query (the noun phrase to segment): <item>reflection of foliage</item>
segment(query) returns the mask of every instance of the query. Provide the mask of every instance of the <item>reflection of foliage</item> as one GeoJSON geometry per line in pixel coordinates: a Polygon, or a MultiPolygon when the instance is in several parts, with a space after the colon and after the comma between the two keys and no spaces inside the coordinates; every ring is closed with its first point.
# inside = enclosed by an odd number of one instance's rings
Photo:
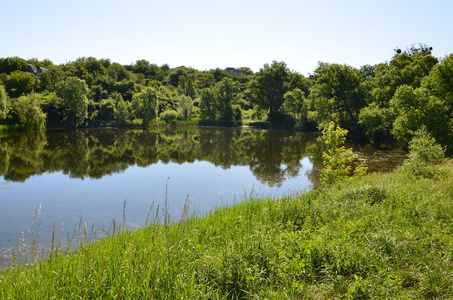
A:
{"type": "Polygon", "coordinates": [[[15,181],[25,181],[30,175],[35,174],[42,173],[44,164],[44,150],[47,142],[43,132],[38,131],[36,132],[29,132],[14,136],[8,140],[2,139],[0,145],[0,152],[2,157],[1,161],[2,167],[0,170],[6,180],[15,181]]]}
{"type": "Polygon", "coordinates": [[[0,143],[0,174],[6,174],[9,168],[9,163],[10,159],[9,152],[10,154],[9,148],[9,144],[7,143],[0,143]]]}
{"type": "Polygon", "coordinates": [[[135,165],[145,167],[160,161],[165,163],[172,162],[180,164],[187,162],[208,161],[217,166],[227,169],[233,166],[249,166],[255,176],[262,182],[273,186],[282,184],[285,179],[297,176],[302,167],[301,161],[306,155],[307,146],[315,140],[315,136],[310,134],[250,129],[240,129],[226,128],[218,129],[196,128],[185,128],[163,129],[153,128],[152,131],[130,130],[79,130],[68,132],[49,132],[46,137],[30,133],[12,136],[0,139],[0,153],[2,157],[0,175],[4,175],[6,180],[21,181],[35,174],[60,171],[74,178],[100,178],[105,175],[123,171],[130,166],[135,165]]]}

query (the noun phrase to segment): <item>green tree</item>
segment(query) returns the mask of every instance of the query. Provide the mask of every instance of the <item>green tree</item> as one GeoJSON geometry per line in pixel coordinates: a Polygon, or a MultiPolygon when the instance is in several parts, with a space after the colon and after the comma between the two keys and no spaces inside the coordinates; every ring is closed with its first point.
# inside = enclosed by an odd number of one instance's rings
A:
{"type": "Polygon", "coordinates": [[[4,87],[1,83],[0,86],[0,122],[4,120],[6,117],[8,113],[7,98],[6,92],[4,87]]]}
{"type": "Polygon", "coordinates": [[[418,176],[426,178],[432,178],[443,171],[435,166],[443,163],[445,160],[445,148],[436,142],[436,139],[429,133],[424,125],[415,132],[412,139],[409,143],[409,159],[405,161],[402,167],[400,167],[400,171],[407,174],[412,178],[418,176]]]}
{"type": "Polygon", "coordinates": [[[61,105],[65,118],[66,123],[69,128],[75,128],[80,125],[84,123],[88,115],[88,96],[89,90],[87,85],[84,80],[74,77],[68,77],[59,83],[56,88],[57,94],[61,99],[61,105]]]}
{"type": "Polygon", "coordinates": [[[160,115],[160,119],[166,122],[166,124],[170,123],[172,121],[177,119],[178,113],[176,111],[172,110],[169,110],[165,111],[160,115]]]}
{"type": "Polygon", "coordinates": [[[289,70],[284,62],[273,61],[271,65],[267,64],[256,73],[254,80],[251,81],[250,87],[253,95],[252,102],[257,105],[262,109],[267,112],[268,118],[271,121],[275,121],[284,102],[284,96],[288,89],[288,85],[289,75],[288,77],[289,70]]]}
{"type": "Polygon", "coordinates": [[[115,81],[130,80],[132,79],[133,74],[129,71],[123,66],[117,63],[112,63],[109,67],[107,71],[109,77],[115,80],[115,81]]]}
{"type": "Polygon", "coordinates": [[[423,126],[415,132],[413,137],[409,144],[409,157],[412,161],[416,161],[421,163],[430,164],[440,164],[444,162],[445,158],[445,150],[442,146],[437,143],[435,138],[430,135],[425,126],[423,126]]]}
{"type": "Polygon", "coordinates": [[[236,104],[232,106],[233,114],[233,118],[238,121],[242,119],[242,111],[240,106],[236,104]]]}
{"type": "Polygon", "coordinates": [[[391,137],[391,133],[392,125],[394,121],[394,117],[393,110],[387,107],[380,107],[377,102],[372,102],[367,106],[361,109],[358,122],[364,133],[368,139],[377,145],[391,137]]]}
{"type": "Polygon", "coordinates": [[[49,68],[54,67],[54,66],[53,62],[47,59],[45,59],[41,61],[36,58],[34,58],[27,60],[27,63],[35,66],[39,69],[40,68],[44,68],[48,69],[49,68]]]}
{"type": "Polygon", "coordinates": [[[192,77],[187,74],[188,75],[183,75],[179,76],[178,81],[178,90],[181,94],[186,95],[192,97],[194,97],[196,93],[195,92],[195,88],[192,77]]]}
{"type": "Polygon", "coordinates": [[[215,86],[202,90],[201,94],[200,111],[202,120],[203,119],[215,120],[219,119],[226,120],[231,120],[239,116],[239,114],[234,112],[233,108],[233,104],[238,92],[240,91],[240,86],[239,82],[235,81],[229,77],[225,77],[219,82],[215,84],[215,86]]]}
{"type": "Polygon", "coordinates": [[[362,163],[353,170],[350,164],[358,158],[357,154],[353,153],[351,148],[346,149],[344,145],[346,138],[347,130],[335,125],[333,121],[328,124],[324,127],[322,138],[326,147],[326,151],[323,152],[323,160],[324,167],[321,171],[320,182],[325,185],[330,185],[340,180],[354,176],[360,176],[366,173],[367,167],[362,163]]]}
{"type": "Polygon", "coordinates": [[[428,130],[440,145],[446,146],[449,153],[453,153],[453,70],[453,54],[450,55],[441,60],[441,62],[435,66],[428,76],[425,77],[422,82],[421,88],[424,94],[429,97],[429,107],[425,110],[428,115],[428,117],[425,123],[428,130]]]}
{"type": "Polygon", "coordinates": [[[217,98],[215,94],[215,89],[214,87],[210,87],[202,90],[201,94],[200,111],[200,115],[201,119],[206,120],[215,120],[216,118],[217,113],[218,109],[217,98]]]}
{"type": "Polygon", "coordinates": [[[18,57],[9,57],[7,58],[0,58],[0,73],[10,74],[15,71],[27,71],[27,63],[25,60],[18,57]]]}
{"type": "Polygon", "coordinates": [[[296,127],[303,129],[306,128],[308,120],[307,118],[308,114],[308,109],[304,93],[299,88],[295,88],[294,90],[287,92],[284,96],[285,101],[283,105],[285,112],[293,116],[296,120],[296,127]]]}
{"type": "Polygon", "coordinates": [[[215,91],[217,100],[216,102],[218,106],[218,110],[220,115],[220,118],[224,120],[232,120],[234,116],[232,107],[234,98],[239,90],[239,83],[230,78],[225,78],[218,82],[215,86],[215,91]]]}
{"type": "Polygon", "coordinates": [[[390,102],[391,108],[395,114],[395,119],[392,132],[396,139],[402,142],[409,143],[415,132],[423,126],[425,126],[430,134],[443,145],[449,147],[453,137],[452,130],[452,113],[450,109],[443,99],[431,95],[431,91],[425,88],[420,88],[414,89],[406,85],[404,85],[398,88],[394,96],[390,102]]]}
{"type": "Polygon", "coordinates": [[[128,80],[124,79],[124,80],[118,82],[114,82],[112,87],[110,91],[111,93],[116,92],[121,93],[124,99],[128,101],[132,100],[133,94],[136,92],[135,83],[133,80],[128,80]]]}
{"type": "Polygon", "coordinates": [[[8,93],[11,97],[18,97],[21,95],[25,95],[29,94],[34,91],[35,80],[35,76],[28,72],[18,71],[14,71],[8,76],[7,86],[6,86],[8,93]]]}
{"type": "Polygon", "coordinates": [[[296,72],[290,72],[289,75],[289,90],[293,90],[297,88],[301,90],[306,96],[309,94],[309,90],[310,88],[313,84],[313,80],[309,78],[303,76],[303,75],[296,72]]]}
{"type": "Polygon", "coordinates": [[[433,68],[438,63],[438,59],[432,56],[430,48],[425,45],[419,45],[419,47],[412,46],[406,51],[397,50],[391,61],[387,64],[380,64],[376,69],[373,81],[373,95],[380,105],[382,107],[388,107],[388,103],[395,93],[399,86],[406,85],[416,88],[420,86],[423,78],[428,75],[433,68]]]}
{"type": "Polygon", "coordinates": [[[442,145],[447,147],[447,152],[452,152],[453,134],[453,93],[451,87],[453,80],[453,54],[444,59],[437,65],[433,69],[429,75],[423,78],[421,86],[418,89],[411,86],[405,85],[400,86],[396,91],[390,102],[390,107],[395,113],[395,119],[393,123],[393,135],[400,141],[407,143],[411,141],[415,132],[423,126],[426,126],[426,130],[442,145]]]}
{"type": "Polygon", "coordinates": [[[63,76],[64,74],[62,70],[58,67],[52,66],[48,68],[48,70],[44,72],[39,75],[40,89],[41,91],[45,90],[50,91],[54,91],[56,86],[63,76]]]}
{"type": "Polygon", "coordinates": [[[216,82],[215,78],[213,74],[209,72],[202,72],[199,78],[198,87],[202,89],[214,86],[216,82]]]}
{"type": "Polygon", "coordinates": [[[142,74],[143,77],[149,80],[152,80],[163,81],[169,69],[168,65],[163,65],[160,67],[155,64],[150,64],[150,62],[146,60],[142,59],[143,60],[137,60],[135,64],[129,68],[137,75],[138,74],[142,74]]]}
{"type": "Polygon", "coordinates": [[[188,120],[189,119],[192,112],[193,106],[193,102],[191,97],[189,96],[183,95],[178,98],[178,111],[180,115],[184,120],[188,120]]]}
{"type": "Polygon", "coordinates": [[[213,75],[216,83],[221,81],[223,79],[227,77],[231,77],[234,76],[225,70],[219,68],[215,68],[217,69],[209,70],[208,73],[213,75]]]}
{"type": "Polygon", "coordinates": [[[48,126],[55,127],[63,127],[68,124],[64,123],[66,117],[62,105],[62,99],[55,93],[57,92],[53,92],[47,94],[40,99],[40,105],[43,111],[46,115],[46,119],[48,126]]]}
{"type": "Polygon", "coordinates": [[[96,118],[102,121],[109,121],[114,119],[115,118],[116,108],[116,100],[110,97],[107,99],[103,99],[99,104],[99,109],[96,118]]]}
{"type": "Polygon", "coordinates": [[[95,77],[108,74],[107,73],[107,69],[110,65],[110,60],[108,59],[99,59],[99,60],[93,57],[88,57],[85,62],[85,66],[89,73],[90,73],[96,76],[95,77]]]}
{"type": "MultiPolygon", "coordinates": [[[[367,102],[369,106],[364,107],[360,112],[359,119],[359,123],[363,131],[369,139],[377,144],[381,142],[392,138],[392,134],[395,130],[393,126],[400,110],[395,111],[391,106],[391,100],[395,95],[398,89],[403,86],[409,87],[415,90],[420,87],[423,80],[431,71],[438,62],[437,58],[431,56],[431,48],[424,45],[419,45],[419,47],[412,46],[406,51],[397,50],[389,63],[384,63],[374,66],[365,66],[360,69],[361,74],[364,81],[362,85],[365,87],[367,102]]],[[[407,122],[400,118],[395,124],[407,122]]],[[[408,142],[410,137],[406,135],[405,141],[408,142]]],[[[403,128],[397,128],[396,131],[398,131],[403,128]]]]}
{"type": "Polygon", "coordinates": [[[357,124],[360,111],[366,105],[364,92],[361,86],[361,79],[360,72],[356,69],[347,65],[320,63],[315,72],[316,81],[310,90],[310,97],[313,101],[315,111],[313,115],[314,120],[322,125],[326,125],[332,121],[336,123],[341,127],[358,134],[359,130],[357,124]]]}
{"type": "Polygon", "coordinates": [[[150,62],[146,60],[142,59],[143,60],[137,60],[135,64],[132,67],[132,69],[134,73],[140,73],[146,75],[150,66],[150,62]]]}
{"type": "Polygon", "coordinates": [[[187,78],[187,68],[183,66],[173,69],[169,74],[167,80],[172,86],[177,87],[180,82],[180,77],[182,76],[186,78],[187,78]]]}
{"type": "Polygon", "coordinates": [[[80,57],[76,61],[72,63],[72,72],[71,70],[72,75],[81,79],[84,79],[89,86],[95,83],[95,78],[105,75],[107,75],[107,69],[110,65],[110,60],[102,60],[104,59],[99,60],[93,57],[80,57]]]}
{"type": "Polygon", "coordinates": [[[390,102],[390,107],[395,113],[396,118],[393,123],[393,128],[392,132],[397,140],[408,143],[412,138],[412,136],[416,130],[422,126],[424,122],[427,105],[426,101],[427,99],[422,95],[420,90],[415,91],[413,87],[406,85],[401,85],[396,91],[390,102]]]}
{"type": "Polygon", "coordinates": [[[142,120],[144,127],[148,126],[152,120],[156,119],[157,115],[158,103],[157,91],[153,88],[147,87],[142,92],[134,94],[132,100],[132,106],[136,117],[142,120]]]}
{"type": "Polygon", "coordinates": [[[375,76],[371,79],[372,89],[373,101],[377,101],[380,107],[388,107],[390,99],[392,98],[399,86],[406,85],[416,88],[420,86],[422,79],[429,74],[432,69],[438,62],[437,58],[433,57],[428,47],[420,44],[420,48],[412,47],[406,51],[396,51],[392,59],[389,63],[377,65],[375,71],[375,76]]]}
{"type": "Polygon", "coordinates": [[[453,104],[453,88],[452,90],[453,82],[453,54],[450,55],[441,60],[439,64],[435,65],[429,75],[429,76],[423,78],[422,85],[424,87],[430,91],[430,94],[438,98],[441,98],[445,100],[445,104],[452,108],[453,104]]]}
{"type": "Polygon", "coordinates": [[[122,124],[126,124],[129,121],[131,112],[130,111],[130,102],[126,102],[120,93],[115,93],[111,96],[113,97],[115,101],[115,105],[114,116],[115,120],[122,124]]]}
{"type": "Polygon", "coordinates": [[[14,109],[18,117],[20,123],[26,126],[31,129],[44,130],[46,125],[46,116],[43,112],[39,104],[36,94],[31,94],[24,96],[26,95],[20,97],[14,101],[14,109]]]}

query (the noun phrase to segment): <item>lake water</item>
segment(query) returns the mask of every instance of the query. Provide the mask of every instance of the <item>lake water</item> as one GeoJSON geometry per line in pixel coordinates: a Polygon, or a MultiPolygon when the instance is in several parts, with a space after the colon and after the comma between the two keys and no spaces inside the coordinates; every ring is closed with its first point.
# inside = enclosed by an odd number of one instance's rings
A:
{"type": "MultiPolygon", "coordinates": [[[[145,225],[149,213],[154,216],[166,206],[173,219],[177,219],[181,214],[185,204],[189,203],[191,214],[204,214],[219,206],[230,205],[248,198],[252,195],[276,197],[283,194],[298,193],[314,185],[321,166],[320,146],[317,140],[318,134],[246,128],[206,128],[190,127],[155,129],[149,131],[110,129],[87,129],[67,132],[51,131],[44,134],[26,133],[3,134],[0,140],[0,250],[18,246],[22,231],[27,239],[33,233],[39,244],[49,244],[54,226],[57,241],[67,240],[80,233],[80,224],[86,224],[89,231],[106,232],[114,219],[118,223],[123,222],[123,211],[125,203],[125,227],[132,228],[145,225]]],[[[390,169],[400,162],[404,155],[402,151],[381,151],[361,149],[360,155],[370,159],[372,171],[375,166],[390,169]]]]}

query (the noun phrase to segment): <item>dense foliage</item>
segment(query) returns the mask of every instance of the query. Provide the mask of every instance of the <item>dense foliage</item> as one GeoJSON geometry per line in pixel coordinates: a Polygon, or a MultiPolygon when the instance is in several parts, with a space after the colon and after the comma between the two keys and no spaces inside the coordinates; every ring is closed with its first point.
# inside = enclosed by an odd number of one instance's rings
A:
{"type": "Polygon", "coordinates": [[[238,120],[267,121],[306,131],[321,129],[332,121],[348,131],[353,138],[371,142],[377,145],[396,141],[407,145],[417,130],[423,126],[446,150],[449,155],[453,152],[453,54],[440,59],[433,56],[430,48],[424,45],[412,46],[404,51],[398,49],[390,61],[358,68],[339,64],[321,62],[311,76],[307,77],[290,70],[284,62],[267,63],[256,73],[245,67],[238,69],[216,69],[204,71],[183,67],[171,68],[167,65],[158,66],[145,60],[139,60],[130,65],[122,65],[106,59],[82,58],[60,65],[54,65],[51,61],[32,59],[27,61],[17,57],[0,58],[0,124],[13,125],[23,125],[36,128],[45,124],[49,127],[112,126],[146,126],[154,123],[173,124],[178,120],[193,123],[211,121],[221,122],[238,120]],[[22,96],[34,99],[28,110],[24,108],[22,96]],[[32,125],[23,114],[38,113],[32,125]]]}

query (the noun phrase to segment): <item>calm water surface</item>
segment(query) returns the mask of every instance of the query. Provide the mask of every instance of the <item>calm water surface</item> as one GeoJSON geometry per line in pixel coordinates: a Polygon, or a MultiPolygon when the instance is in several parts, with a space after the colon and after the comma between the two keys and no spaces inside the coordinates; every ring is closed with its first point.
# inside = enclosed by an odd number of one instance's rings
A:
{"type": "MultiPolygon", "coordinates": [[[[98,129],[80,130],[68,132],[48,132],[44,135],[33,133],[17,133],[0,137],[0,250],[17,246],[21,232],[34,232],[39,244],[48,244],[55,224],[57,240],[66,240],[79,233],[79,224],[87,224],[87,229],[99,232],[108,229],[114,219],[118,222],[123,222],[123,207],[126,202],[126,227],[133,228],[144,225],[149,212],[153,216],[167,204],[170,215],[178,219],[186,202],[190,203],[191,213],[204,214],[218,206],[229,205],[247,198],[251,195],[270,196],[301,192],[316,183],[317,175],[321,166],[320,148],[316,134],[272,130],[217,128],[165,128],[145,132],[140,130],[98,129]]],[[[361,149],[360,155],[370,161],[372,170],[376,168],[390,169],[401,162],[405,154],[400,151],[377,151],[373,149],[361,149]]]]}

